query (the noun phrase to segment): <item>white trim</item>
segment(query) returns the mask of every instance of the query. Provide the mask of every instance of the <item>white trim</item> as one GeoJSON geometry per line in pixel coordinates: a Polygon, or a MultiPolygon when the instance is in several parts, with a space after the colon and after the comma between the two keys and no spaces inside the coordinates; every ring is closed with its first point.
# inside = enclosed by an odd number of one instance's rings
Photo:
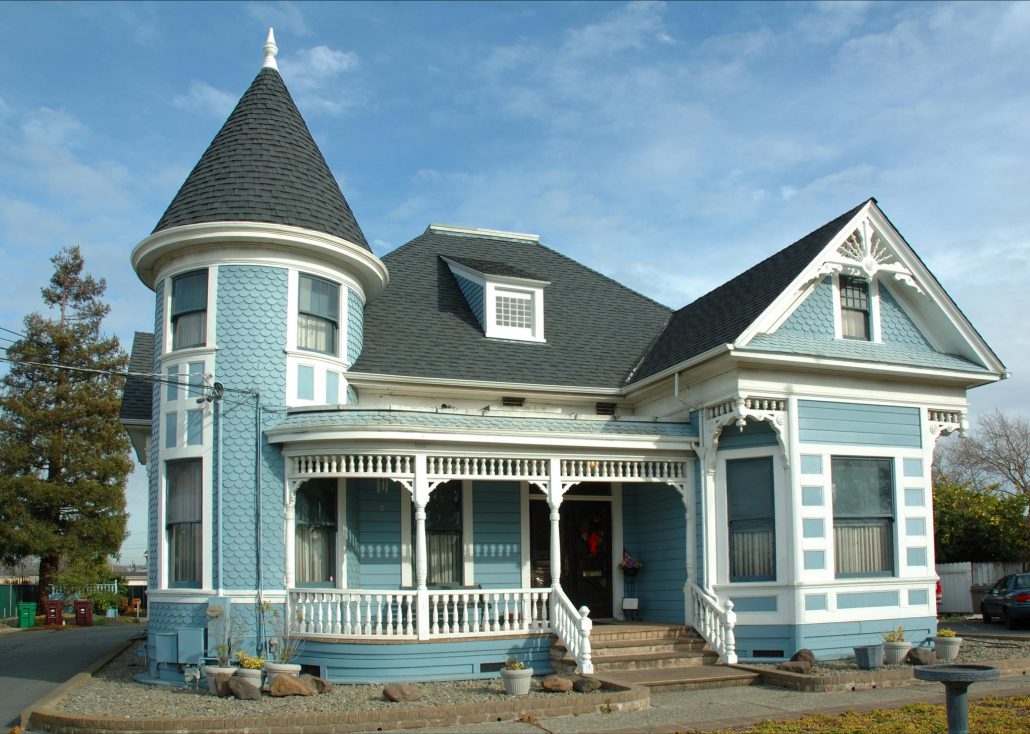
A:
{"type": "Polygon", "coordinates": [[[462,538],[463,560],[463,586],[472,587],[475,583],[475,556],[473,515],[474,511],[473,496],[473,479],[465,479],[461,481],[462,493],[461,499],[462,507],[462,538]]]}
{"type": "Polygon", "coordinates": [[[431,223],[427,228],[427,232],[432,231],[451,234],[489,238],[516,240],[531,242],[539,242],[539,234],[513,232],[490,229],[431,223]]]}
{"type": "Polygon", "coordinates": [[[401,488],[400,495],[400,520],[401,550],[401,578],[402,586],[409,587],[414,586],[414,575],[413,568],[414,564],[412,534],[412,494],[399,484],[396,485],[401,488]]]}
{"type": "MultiPolygon", "coordinates": [[[[623,486],[621,481],[610,481],[611,501],[611,552],[612,606],[613,616],[618,619],[624,619],[622,602],[625,594],[625,582],[624,575],[618,564],[622,561],[625,542],[624,536],[623,497],[623,486]]],[[[675,491],[671,486],[658,484],[671,490],[675,491]]]]}
{"type": "Polygon", "coordinates": [[[522,588],[531,588],[532,578],[530,523],[529,510],[529,498],[530,494],[528,481],[520,481],[520,554],[521,584],[522,588]]]}
{"type": "Polygon", "coordinates": [[[477,391],[476,396],[495,396],[510,395],[514,389],[528,397],[538,393],[559,399],[565,396],[578,400],[621,396],[625,393],[622,388],[536,384],[531,383],[521,384],[508,382],[422,377],[414,376],[351,372],[349,376],[351,383],[358,387],[372,390],[379,389],[387,390],[398,387],[406,387],[417,388],[420,392],[426,388],[432,388],[435,395],[454,394],[467,389],[477,391]]]}
{"type": "Polygon", "coordinates": [[[335,588],[342,589],[348,586],[347,580],[348,566],[346,554],[349,528],[347,526],[346,501],[346,478],[337,478],[335,495],[336,503],[337,526],[336,539],[336,577],[334,583],[335,588]]]}
{"type": "Polygon", "coordinates": [[[869,280],[869,341],[878,344],[882,344],[882,330],[879,291],[879,278],[874,277],[869,280]]]}

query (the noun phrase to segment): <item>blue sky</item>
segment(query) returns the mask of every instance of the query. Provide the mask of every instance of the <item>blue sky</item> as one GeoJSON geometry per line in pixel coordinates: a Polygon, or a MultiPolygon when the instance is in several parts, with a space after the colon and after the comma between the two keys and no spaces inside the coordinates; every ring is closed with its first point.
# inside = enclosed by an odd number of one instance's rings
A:
{"type": "MultiPolygon", "coordinates": [[[[64,245],[80,244],[90,270],[107,278],[113,311],[108,324],[129,345],[133,331],[152,329],[152,296],[131,271],[128,253],[146,236],[261,65],[266,28],[275,26],[281,72],[375,251],[382,255],[437,222],[539,233],[546,244],[676,308],[873,195],[1013,372],[1012,380],[971,393],[974,413],[994,409],[1030,413],[1027,387],[1030,235],[1030,4],[832,3],[522,4],[0,3],[0,67],[0,293],[0,326],[18,329],[25,314],[40,307],[39,288],[50,275],[49,258],[64,245]]],[[[131,536],[124,549],[125,560],[141,560],[146,519],[142,469],[130,481],[131,536]]]]}

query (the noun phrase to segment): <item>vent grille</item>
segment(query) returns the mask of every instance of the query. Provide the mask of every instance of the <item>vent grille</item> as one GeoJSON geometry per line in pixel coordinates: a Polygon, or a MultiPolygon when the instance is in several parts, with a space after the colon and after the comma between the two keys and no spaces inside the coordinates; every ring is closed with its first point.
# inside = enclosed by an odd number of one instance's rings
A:
{"type": "Polygon", "coordinates": [[[596,414],[606,416],[614,416],[616,412],[616,403],[612,402],[598,402],[595,406],[596,414]]]}
{"type": "Polygon", "coordinates": [[[502,406],[507,407],[523,407],[525,402],[525,397],[506,396],[502,396],[502,406]]]}

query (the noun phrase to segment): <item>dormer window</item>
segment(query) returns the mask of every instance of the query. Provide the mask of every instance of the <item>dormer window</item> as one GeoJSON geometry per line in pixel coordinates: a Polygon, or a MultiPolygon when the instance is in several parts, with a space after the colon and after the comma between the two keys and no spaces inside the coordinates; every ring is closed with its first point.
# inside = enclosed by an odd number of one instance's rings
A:
{"type": "Polygon", "coordinates": [[[339,286],[323,279],[301,274],[299,278],[299,288],[297,334],[297,348],[334,356],[338,355],[339,329],[339,286]]]}
{"type": "Polygon", "coordinates": [[[204,269],[173,277],[172,282],[171,315],[172,349],[175,350],[206,345],[207,323],[208,271],[204,269]]]}
{"type": "Polygon", "coordinates": [[[529,292],[497,288],[495,292],[494,305],[494,325],[499,329],[510,330],[515,334],[525,336],[531,336],[533,331],[534,311],[533,294],[529,292]]]}
{"type": "Polygon", "coordinates": [[[550,281],[539,279],[505,263],[442,256],[449,267],[461,291],[488,338],[544,342],[544,289],[550,281]]]}
{"type": "Polygon", "coordinates": [[[870,291],[868,282],[859,278],[841,275],[840,280],[841,335],[845,339],[870,341],[870,291]]]}

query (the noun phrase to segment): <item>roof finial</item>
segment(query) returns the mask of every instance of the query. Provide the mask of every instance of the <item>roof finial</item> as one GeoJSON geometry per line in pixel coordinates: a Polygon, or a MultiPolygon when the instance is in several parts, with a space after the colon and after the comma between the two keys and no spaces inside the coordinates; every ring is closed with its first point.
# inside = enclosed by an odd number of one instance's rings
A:
{"type": "Polygon", "coordinates": [[[269,68],[279,70],[275,58],[278,52],[278,48],[275,42],[273,30],[270,26],[268,36],[263,48],[265,55],[265,59],[262,68],[269,68]]]}

